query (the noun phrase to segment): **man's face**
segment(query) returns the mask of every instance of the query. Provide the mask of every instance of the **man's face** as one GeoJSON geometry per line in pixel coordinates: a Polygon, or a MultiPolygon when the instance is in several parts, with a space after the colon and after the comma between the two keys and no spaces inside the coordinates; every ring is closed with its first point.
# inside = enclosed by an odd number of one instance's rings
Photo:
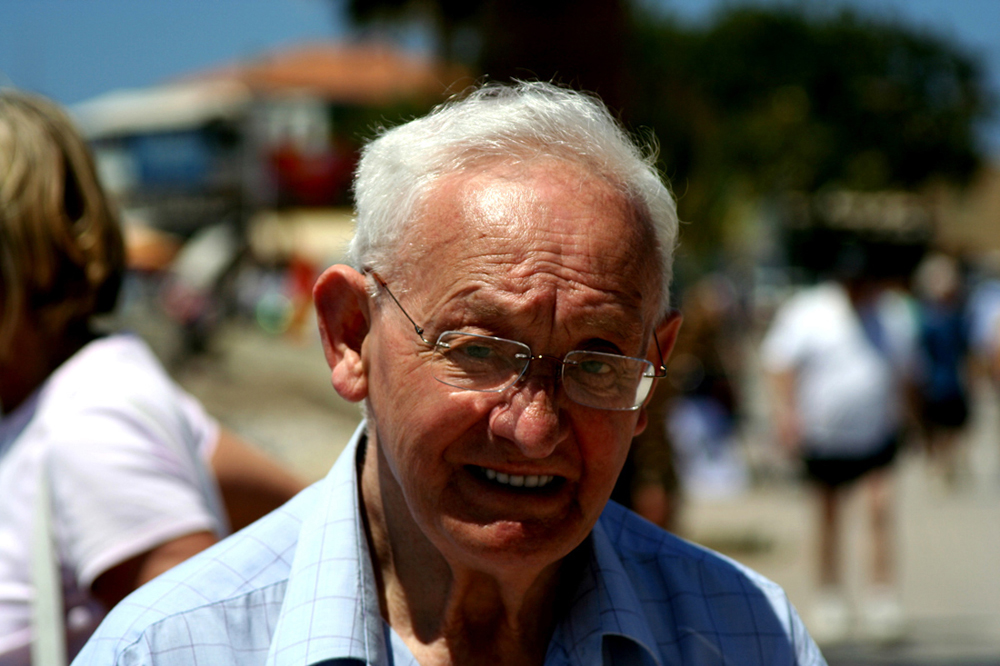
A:
{"type": "MultiPolygon", "coordinates": [[[[553,364],[533,362],[526,379],[501,393],[462,391],[435,380],[429,361],[431,354],[400,311],[386,299],[376,311],[362,352],[368,375],[369,414],[381,454],[379,488],[387,517],[418,529],[448,561],[485,571],[553,564],[585,539],[610,495],[633,436],[645,425],[643,411],[604,411],[572,403],[559,389],[553,364]],[[514,486],[518,478],[536,477],[536,487],[514,486]]],[[[530,346],[533,353],[561,357],[571,350],[588,349],[645,358],[657,318],[659,282],[653,236],[636,223],[623,195],[574,164],[541,159],[527,165],[494,167],[484,172],[452,175],[435,186],[402,245],[406,250],[389,278],[390,287],[432,343],[442,331],[456,330],[514,339],[530,346]]]]}

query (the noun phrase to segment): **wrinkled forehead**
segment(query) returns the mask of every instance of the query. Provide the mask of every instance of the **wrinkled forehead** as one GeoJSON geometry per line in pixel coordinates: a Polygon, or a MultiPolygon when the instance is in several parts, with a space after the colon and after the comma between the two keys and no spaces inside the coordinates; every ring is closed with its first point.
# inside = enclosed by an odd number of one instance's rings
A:
{"type": "Polygon", "coordinates": [[[499,277],[509,281],[527,279],[541,271],[592,281],[594,286],[618,289],[624,282],[635,294],[627,300],[638,300],[656,310],[659,304],[660,272],[656,235],[650,223],[622,188],[580,164],[556,158],[542,157],[524,161],[489,162],[442,177],[426,192],[401,242],[399,255],[411,287],[419,290],[445,264],[473,273],[480,269],[505,273],[499,277]]]}

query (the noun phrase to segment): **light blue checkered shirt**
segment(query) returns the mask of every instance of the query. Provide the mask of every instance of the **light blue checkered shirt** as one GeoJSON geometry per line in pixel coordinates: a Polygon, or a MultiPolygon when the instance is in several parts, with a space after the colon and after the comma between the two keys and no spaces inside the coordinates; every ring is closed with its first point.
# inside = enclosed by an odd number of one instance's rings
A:
{"type": "MultiPolygon", "coordinates": [[[[417,663],[403,642],[381,619],[375,578],[360,517],[356,455],[365,428],[363,423],[327,478],[304,491],[284,507],[144,586],[116,607],[74,662],[74,666],[155,664],[159,666],[253,664],[361,664],[403,666],[417,663]]],[[[559,620],[548,648],[545,666],[588,664],[709,665],[821,665],[826,664],[780,587],[736,563],[666,533],[611,502],[583,547],[588,561],[567,613],[559,620]]]]}

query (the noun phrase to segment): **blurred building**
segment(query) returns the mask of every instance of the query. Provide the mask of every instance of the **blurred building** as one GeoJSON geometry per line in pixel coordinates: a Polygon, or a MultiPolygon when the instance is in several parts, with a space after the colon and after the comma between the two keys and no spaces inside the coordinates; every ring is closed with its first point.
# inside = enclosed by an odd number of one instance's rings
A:
{"type": "Polygon", "coordinates": [[[936,188],[933,194],[935,213],[939,221],[937,228],[937,241],[940,246],[965,255],[980,255],[991,251],[1000,252],[1000,162],[990,162],[983,166],[965,190],[943,187],[936,188]]]}
{"type": "Polygon", "coordinates": [[[342,206],[350,204],[350,183],[360,139],[377,121],[408,111],[423,111],[463,83],[463,70],[381,44],[311,44],[265,54],[253,59],[216,66],[161,85],[143,89],[115,91],[76,105],[72,111],[94,148],[105,185],[115,193],[130,216],[185,238],[207,225],[229,218],[241,224],[259,209],[342,206]]]}
{"type": "Polygon", "coordinates": [[[929,247],[936,241],[938,221],[929,199],[924,195],[901,191],[862,192],[845,190],[835,190],[808,195],[789,192],[779,205],[785,262],[806,281],[828,278],[838,270],[845,246],[862,246],[879,259],[866,269],[877,278],[907,280],[929,247]]]}

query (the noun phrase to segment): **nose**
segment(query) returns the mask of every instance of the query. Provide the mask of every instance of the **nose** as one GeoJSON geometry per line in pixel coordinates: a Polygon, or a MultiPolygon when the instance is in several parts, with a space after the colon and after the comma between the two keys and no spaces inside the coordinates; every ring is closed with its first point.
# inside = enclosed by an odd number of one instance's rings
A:
{"type": "Polygon", "coordinates": [[[519,383],[510,389],[510,399],[497,406],[491,415],[491,428],[494,434],[513,443],[526,458],[541,459],[549,456],[567,436],[569,429],[565,412],[559,405],[558,383],[549,378],[530,378],[519,383]]]}

